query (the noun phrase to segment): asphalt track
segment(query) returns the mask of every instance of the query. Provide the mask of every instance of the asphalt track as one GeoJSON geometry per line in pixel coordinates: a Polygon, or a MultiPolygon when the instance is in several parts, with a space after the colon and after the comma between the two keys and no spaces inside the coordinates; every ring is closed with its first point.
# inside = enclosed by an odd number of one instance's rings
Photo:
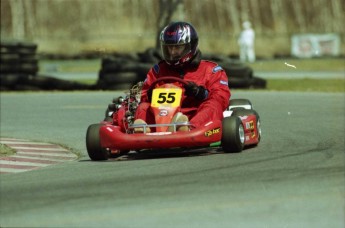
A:
{"type": "Polygon", "coordinates": [[[0,175],[0,227],[161,227],[333,227],[344,228],[345,183],[344,158],[345,95],[341,93],[308,93],[252,91],[233,91],[233,98],[249,98],[261,116],[263,139],[258,147],[248,149],[238,154],[224,154],[218,151],[204,151],[179,155],[140,156],[134,153],[121,159],[104,162],[91,162],[86,154],[85,137],[87,126],[102,119],[105,107],[117,93],[107,92],[69,92],[1,93],[1,137],[9,137],[22,138],[52,143],[61,143],[78,151],[82,154],[78,161],[65,163],[22,173],[0,175]]]}

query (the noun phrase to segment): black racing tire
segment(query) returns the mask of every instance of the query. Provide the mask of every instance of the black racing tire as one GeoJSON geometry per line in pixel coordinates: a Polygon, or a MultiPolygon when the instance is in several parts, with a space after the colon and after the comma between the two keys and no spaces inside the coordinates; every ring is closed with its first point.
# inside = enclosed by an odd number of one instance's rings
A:
{"type": "Polygon", "coordinates": [[[135,83],[130,83],[126,82],[118,83],[117,82],[111,83],[108,82],[103,79],[99,78],[95,86],[97,89],[106,90],[127,90],[131,89],[134,84],[137,84],[135,83]]]}
{"type": "Polygon", "coordinates": [[[137,70],[138,66],[139,65],[143,63],[127,60],[121,59],[116,59],[111,62],[105,63],[107,64],[102,65],[101,71],[105,73],[110,73],[127,72],[133,72],[137,70]]]}
{"type": "Polygon", "coordinates": [[[134,83],[115,83],[117,84],[113,84],[109,85],[105,88],[103,89],[108,90],[127,90],[131,89],[134,83]]]}
{"type": "Polygon", "coordinates": [[[19,84],[15,86],[13,90],[18,91],[41,91],[41,88],[36,86],[31,85],[19,84]]]}
{"type": "Polygon", "coordinates": [[[4,41],[6,42],[1,42],[0,45],[0,53],[18,53],[19,44],[20,43],[16,42],[7,41],[9,42],[4,41]]]}
{"type": "Polygon", "coordinates": [[[32,57],[24,58],[20,57],[15,54],[1,54],[0,72],[3,73],[17,73],[34,74],[32,75],[37,74],[37,73],[39,69],[38,62],[37,58],[32,57]]]}
{"type": "Polygon", "coordinates": [[[122,54],[116,54],[109,56],[103,57],[101,61],[101,65],[102,69],[112,68],[111,65],[113,65],[113,67],[118,67],[129,62],[132,62],[139,63],[140,61],[139,57],[137,53],[130,53],[126,54],[120,53],[122,54]]]}
{"type": "Polygon", "coordinates": [[[19,64],[20,63],[2,63],[1,61],[0,66],[0,73],[11,74],[15,74],[20,73],[18,68],[19,64]]]}
{"type": "Polygon", "coordinates": [[[251,85],[251,81],[249,77],[228,77],[229,88],[249,88],[251,85]]]}
{"type": "Polygon", "coordinates": [[[148,63],[155,63],[161,61],[163,59],[161,55],[159,50],[155,48],[148,48],[148,49],[144,51],[145,52],[139,54],[139,55],[141,62],[148,63]]]}
{"type": "Polygon", "coordinates": [[[128,61],[120,59],[115,59],[111,61],[105,61],[101,69],[105,73],[115,73],[124,71],[124,68],[128,68],[127,65],[128,65],[128,61]]]}
{"type": "Polygon", "coordinates": [[[27,63],[21,63],[20,65],[19,63],[18,69],[21,73],[32,74],[32,75],[36,75],[39,70],[39,69],[38,65],[34,63],[35,64],[27,63]]]}
{"type": "Polygon", "coordinates": [[[20,58],[19,54],[15,53],[1,53],[0,58],[1,56],[1,63],[14,64],[16,64],[20,62],[20,58]]]}
{"type": "Polygon", "coordinates": [[[230,65],[222,66],[226,73],[229,78],[243,78],[248,79],[253,77],[253,70],[249,67],[242,65],[236,65],[232,64],[230,65]]]}
{"type": "Polygon", "coordinates": [[[43,90],[86,90],[90,88],[90,85],[88,85],[72,81],[64,80],[48,76],[40,75],[30,75],[29,77],[25,78],[20,78],[20,81],[17,83],[34,86],[41,88],[43,90]]]}
{"type": "Polygon", "coordinates": [[[39,60],[37,56],[33,55],[27,55],[25,56],[21,56],[20,59],[20,63],[22,64],[26,63],[24,64],[31,64],[37,66],[39,65],[39,60]]]}
{"type": "Polygon", "coordinates": [[[137,73],[137,79],[140,81],[144,81],[146,78],[149,71],[153,66],[152,64],[148,63],[138,63],[136,66],[135,70],[133,71],[137,73]]]}
{"type": "Polygon", "coordinates": [[[134,83],[140,80],[138,78],[137,76],[137,73],[133,72],[128,72],[110,73],[103,73],[101,70],[99,77],[100,78],[106,82],[111,84],[126,83],[134,83]]]}
{"type": "Polygon", "coordinates": [[[0,77],[0,83],[1,85],[10,87],[15,86],[21,82],[22,81],[26,81],[29,76],[25,74],[1,74],[0,77]]]}
{"type": "Polygon", "coordinates": [[[33,54],[36,52],[38,45],[34,43],[26,42],[19,42],[13,41],[15,42],[9,41],[5,41],[0,43],[1,50],[0,48],[1,53],[12,53],[29,54],[33,54]]]}
{"type": "Polygon", "coordinates": [[[244,128],[242,124],[242,121],[236,116],[231,116],[229,117],[225,117],[222,122],[222,137],[221,142],[222,148],[225,153],[234,153],[243,151],[245,139],[244,132],[244,128]]]}
{"type": "Polygon", "coordinates": [[[255,76],[255,78],[254,76],[251,80],[251,87],[257,89],[265,89],[267,86],[267,81],[265,79],[261,78],[255,76]]]}
{"type": "Polygon", "coordinates": [[[107,160],[109,157],[109,153],[107,150],[107,149],[101,147],[100,142],[100,137],[99,133],[100,127],[103,125],[99,124],[93,124],[88,127],[86,137],[86,146],[88,154],[91,159],[95,161],[107,160]]]}

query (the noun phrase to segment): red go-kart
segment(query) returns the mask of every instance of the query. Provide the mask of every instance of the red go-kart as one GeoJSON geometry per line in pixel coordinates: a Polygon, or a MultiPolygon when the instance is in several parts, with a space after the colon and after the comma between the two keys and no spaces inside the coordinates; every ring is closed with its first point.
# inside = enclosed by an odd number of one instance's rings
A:
{"type": "Polygon", "coordinates": [[[142,82],[134,86],[125,97],[120,97],[113,100],[113,103],[108,106],[105,119],[99,123],[90,125],[87,130],[86,139],[86,145],[89,157],[93,160],[106,160],[111,157],[117,157],[125,154],[131,151],[140,151],[179,148],[188,149],[204,147],[221,147],[225,153],[236,152],[241,152],[245,147],[257,145],[260,141],[261,135],[260,119],[258,113],[254,110],[250,101],[246,99],[232,99],[228,108],[223,114],[224,118],[221,120],[210,121],[203,126],[197,127],[192,126],[189,122],[174,122],[174,117],[176,113],[180,111],[180,105],[183,91],[182,87],[187,82],[177,77],[163,77],[158,79],[151,85],[150,90],[152,91],[151,108],[155,117],[155,124],[133,124],[134,120],[134,114],[140,102],[141,90],[142,82]],[[178,126],[188,125],[191,131],[176,131],[178,126]],[[143,133],[134,133],[134,128],[143,128],[143,133]],[[150,128],[150,132],[146,129],[150,128]]]}

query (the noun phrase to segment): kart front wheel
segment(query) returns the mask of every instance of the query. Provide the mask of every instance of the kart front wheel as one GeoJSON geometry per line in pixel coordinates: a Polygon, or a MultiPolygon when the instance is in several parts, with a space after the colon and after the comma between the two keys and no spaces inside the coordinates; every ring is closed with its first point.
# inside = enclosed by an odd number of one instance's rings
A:
{"type": "Polygon", "coordinates": [[[229,108],[228,108],[229,110],[242,109],[252,110],[253,108],[253,106],[250,100],[246,99],[231,99],[229,102],[229,108]]]}
{"type": "Polygon", "coordinates": [[[236,152],[240,152],[242,151],[244,147],[245,139],[244,128],[242,122],[239,117],[233,116],[229,116],[231,117],[225,117],[222,122],[222,135],[221,144],[224,152],[227,153],[236,152]]]}
{"type": "Polygon", "coordinates": [[[107,149],[101,147],[100,142],[100,137],[99,133],[100,127],[103,125],[99,124],[93,124],[88,127],[86,137],[86,146],[89,157],[94,161],[107,160],[109,156],[109,151],[108,153],[107,149]]]}

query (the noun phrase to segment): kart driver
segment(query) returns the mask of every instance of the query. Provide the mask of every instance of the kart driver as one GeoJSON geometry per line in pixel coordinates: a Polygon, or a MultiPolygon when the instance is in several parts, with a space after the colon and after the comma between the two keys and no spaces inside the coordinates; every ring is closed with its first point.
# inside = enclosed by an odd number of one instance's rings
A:
{"type": "MultiPolygon", "coordinates": [[[[182,22],[173,22],[164,28],[160,35],[161,48],[164,60],[153,66],[148,73],[142,88],[141,101],[136,111],[134,124],[154,124],[154,116],[150,109],[150,104],[151,94],[148,94],[148,89],[155,80],[161,77],[171,76],[180,78],[186,81],[187,85],[184,86],[185,92],[182,99],[181,106],[181,111],[174,117],[173,122],[177,123],[190,121],[190,124],[194,127],[201,126],[213,120],[217,119],[221,120],[223,117],[223,111],[229,106],[230,90],[228,86],[228,78],[225,72],[220,66],[213,62],[201,60],[201,53],[198,47],[198,36],[196,31],[190,23],[182,22]]],[[[179,126],[176,131],[190,131],[188,126],[179,126]]],[[[134,133],[143,133],[143,127],[134,129],[134,133]]],[[[146,133],[152,130],[147,128],[146,133]]]]}

